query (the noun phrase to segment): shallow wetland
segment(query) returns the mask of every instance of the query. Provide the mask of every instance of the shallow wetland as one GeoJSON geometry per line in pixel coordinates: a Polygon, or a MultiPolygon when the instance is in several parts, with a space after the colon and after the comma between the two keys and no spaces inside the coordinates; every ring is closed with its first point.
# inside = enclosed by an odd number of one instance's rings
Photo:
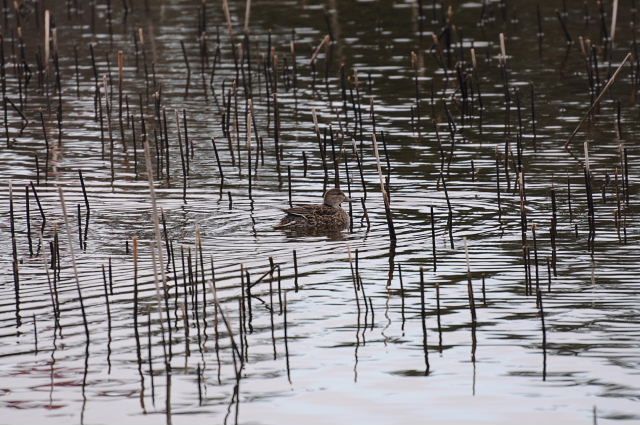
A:
{"type": "Polygon", "coordinates": [[[18,0],[1,4],[0,253],[0,423],[77,423],[406,424],[430,421],[439,424],[607,424],[640,422],[640,246],[638,241],[640,74],[636,0],[577,1],[404,1],[18,0]],[[321,202],[324,191],[338,186],[352,198],[350,227],[340,231],[290,231],[274,228],[290,205],[321,202]]]}

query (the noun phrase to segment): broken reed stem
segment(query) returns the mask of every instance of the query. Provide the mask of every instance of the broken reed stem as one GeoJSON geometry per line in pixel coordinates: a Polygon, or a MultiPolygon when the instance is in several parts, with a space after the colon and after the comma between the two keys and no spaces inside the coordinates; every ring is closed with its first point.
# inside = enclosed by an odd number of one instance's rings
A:
{"type": "Polygon", "coordinates": [[[384,204],[387,221],[389,232],[390,240],[394,245],[397,239],[393,222],[393,218],[391,213],[389,196],[386,189],[382,172],[377,142],[375,134],[372,134],[372,140],[373,144],[374,154],[376,158],[376,163],[380,181],[380,186],[383,197],[384,204]]]}
{"type": "Polygon", "coordinates": [[[84,302],[81,290],[79,276],[76,263],[75,251],[73,246],[70,227],[64,195],[62,188],[58,186],[58,193],[60,202],[62,209],[65,227],[65,229],[67,236],[69,252],[70,253],[77,293],[82,315],[87,346],[90,341],[90,337],[84,302]]]}
{"type": "Polygon", "coordinates": [[[583,117],[577,126],[564,144],[564,149],[569,150],[568,146],[569,146],[573,139],[586,121],[590,116],[594,109],[597,107],[609,88],[615,81],[618,75],[626,63],[632,56],[632,52],[629,52],[613,74],[596,99],[592,104],[583,117]]]}
{"type": "Polygon", "coordinates": [[[331,38],[329,34],[327,34],[322,40],[315,50],[314,51],[310,59],[310,63],[311,65],[315,65],[315,64],[317,57],[322,49],[325,45],[326,44],[330,42],[331,38]]]}
{"type": "MultiPolygon", "coordinates": [[[[156,250],[159,261],[162,287],[165,288],[167,283],[162,247],[162,240],[160,230],[160,222],[159,218],[154,185],[153,170],[151,160],[151,154],[148,140],[144,139],[144,149],[149,189],[149,193],[151,201],[155,238],[155,244],[150,247],[152,251],[152,258],[155,261],[156,250]]],[[[156,294],[158,301],[158,312],[162,335],[164,340],[164,328],[161,310],[161,300],[159,283],[154,278],[154,283],[156,287],[156,294]]],[[[169,367],[166,345],[163,343],[163,350],[165,366],[169,367]]]]}

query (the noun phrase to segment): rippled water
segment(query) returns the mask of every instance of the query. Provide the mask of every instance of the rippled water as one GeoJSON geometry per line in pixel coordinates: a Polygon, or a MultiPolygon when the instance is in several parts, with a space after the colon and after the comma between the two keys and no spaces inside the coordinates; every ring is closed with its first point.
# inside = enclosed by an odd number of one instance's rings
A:
{"type": "MultiPolygon", "coordinates": [[[[199,1],[135,2],[126,16],[121,2],[105,3],[46,2],[55,20],[62,92],[58,98],[53,52],[45,85],[38,83],[43,40],[43,2],[24,2],[20,21],[13,10],[5,10],[3,28],[8,97],[29,121],[24,129],[17,110],[7,105],[8,133],[2,130],[0,253],[0,400],[2,423],[159,423],[413,423],[427,419],[441,423],[594,423],[640,420],[638,375],[640,356],[637,201],[638,168],[635,58],[627,63],[590,122],[574,137],[572,157],[562,146],[590,106],[589,79],[577,37],[591,38],[597,46],[599,88],[621,63],[633,41],[634,9],[621,3],[614,47],[606,56],[600,38],[600,16],[596,4],[587,4],[590,20],[585,22],[583,4],[571,4],[560,14],[575,42],[568,50],[552,1],[542,4],[543,51],[539,57],[535,4],[454,3],[452,21],[456,27],[450,67],[433,46],[432,31],[441,34],[446,13],[438,2],[423,4],[424,21],[415,2],[252,2],[250,25],[254,117],[265,149],[249,185],[248,155],[256,162],[256,139],[247,150],[244,84],[249,79],[246,65],[236,73],[222,4],[206,2],[205,94],[198,36],[203,8],[199,1]],[[315,203],[334,182],[332,143],[326,142],[327,183],[313,123],[315,109],[321,133],[332,128],[342,188],[347,188],[346,161],[352,198],[365,197],[351,140],[354,136],[366,187],[367,227],[361,202],[352,204],[353,227],[338,233],[288,234],[273,228],[289,203],[289,166],[292,203],[315,203]],[[163,266],[154,268],[154,223],[142,143],[139,94],[142,98],[151,149],[157,204],[166,219],[161,227],[163,266]],[[277,56],[281,160],[279,178],[275,152],[273,103],[267,98],[264,66],[270,45],[277,56]],[[519,136],[526,179],[527,236],[532,290],[527,290],[522,244],[520,199],[515,171],[519,136]],[[222,127],[223,99],[238,74],[238,141],[233,139],[233,159],[222,127]],[[157,90],[167,118],[170,178],[167,186],[166,163],[158,167],[153,131],[161,131],[152,99],[157,90]],[[396,244],[389,236],[371,135],[375,124],[383,174],[388,175],[396,244]],[[185,200],[175,110],[185,109],[191,152],[185,200]],[[101,94],[103,125],[96,119],[95,82],[89,44],[93,44],[98,82],[110,80],[112,151],[103,88],[101,94]],[[476,91],[465,117],[455,66],[462,59],[467,77],[480,83],[482,109],[476,91]],[[588,208],[583,170],[585,141],[589,141],[589,164],[593,175],[595,242],[590,246],[588,208]],[[124,118],[125,153],[118,116],[118,50],[124,51],[123,92],[128,97],[131,120],[124,118]],[[505,90],[499,67],[499,32],[506,36],[510,113],[505,115],[505,90]],[[40,241],[41,214],[30,189],[31,256],[27,232],[25,186],[33,181],[47,221],[40,241]],[[556,265],[552,271],[551,188],[557,197],[556,265]],[[18,40],[16,26],[24,33],[25,59],[31,73],[25,96],[18,40]],[[310,62],[329,27],[334,39],[329,63],[324,46],[318,52],[315,77],[310,62]],[[10,197],[13,203],[19,291],[12,270],[10,197]],[[627,146],[628,206],[625,201],[620,144],[627,146]],[[472,327],[467,281],[472,282],[478,323],[472,327]],[[295,31],[296,90],[292,85],[291,30],[295,31]],[[420,269],[424,277],[426,351],[422,323],[420,269]],[[339,64],[345,65],[347,123],[345,119],[339,64]],[[51,244],[58,240],[60,271],[51,267],[51,244]],[[416,52],[420,118],[416,116],[416,79],[410,53],[416,52]],[[210,291],[213,262],[218,299],[227,327],[210,291]],[[250,306],[240,284],[248,275],[253,286],[250,306]],[[58,187],[65,193],[70,237],[65,226],[58,187]],[[215,138],[224,176],[222,187],[211,138],[215,138]],[[228,328],[245,360],[241,368],[231,345],[228,328]],[[440,142],[444,153],[446,194],[440,176],[440,142]],[[617,196],[627,222],[616,228],[617,196]],[[162,268],[166,277],[166,299],[156,292],[155,282],[162,284],[162,268]],[[536,301],[536,253],[543,312],[536,301]],[[496,192],[496,147],[500,166],[500,204],[496,192]],[[511,150],[508,185],[504,157],[506,141],[511,150]],[[50,149],[48,159],[39,112],[43,113],[50,149]],[[87,241],[79,245],[77,206],[87,241]],[[81,169],[90,208],[89,223],[80,180],[81,169]],[[470,48],[476,48],[477,70],[470,73],[470,48]],[[362,115],[363,127],[354,133],[354,109],[362,115]],[[448,109],[456,127],[453,146],[447,119],[448,109]],[[62,132],[60,136],[55,113],[62,104],[62,132]],[[133,237],[139,240],[139,259],[133,261],[133,237]],[[132,43],[141,27],[145,45],[132,43]],[[364,289],[353,292],[356,271],[364,289]],[[431,207],[437,260],[434,270],[431,207]],[[82,300],[77,293],[72,248],[82,300]],[[136,278],[140,305],[134,311],[136,278]],[[537,224],[535,250],[531,226],[537,224]]],[[[246,5],[232,2],[230,12],[239,55],[246,5]]]]}

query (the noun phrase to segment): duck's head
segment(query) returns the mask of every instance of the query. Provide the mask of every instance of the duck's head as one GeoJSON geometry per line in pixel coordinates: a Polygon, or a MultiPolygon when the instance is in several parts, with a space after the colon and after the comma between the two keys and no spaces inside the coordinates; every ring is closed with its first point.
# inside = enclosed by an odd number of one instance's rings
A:
{"type": "Polygon", "coordinates": [[[346,202],[351,202],[351,199],[346,196],[340,189],[335,188],[327,191],[324,196],[324,204],[331,207],[338,207],[341,203],[346,202]]]}

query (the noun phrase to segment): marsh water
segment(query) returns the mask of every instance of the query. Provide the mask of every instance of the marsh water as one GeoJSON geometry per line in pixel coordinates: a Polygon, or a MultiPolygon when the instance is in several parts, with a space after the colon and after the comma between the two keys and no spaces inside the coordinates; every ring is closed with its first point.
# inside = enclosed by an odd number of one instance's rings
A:
{"type": "Polygon", "coordinates": [[[620,1],[614,42],[602,43],[602,21],[611,27],[611,4],[567,1],[564,9],[554,2],[540,2],[541,39],[533,2],[453,2],[449,4],[407,1],[253,1],[245,31],[246,2],[229,2],[230,34],[222,1],[157,0],[122,2],[21,1],[19,12],[5,1],[2,21],[6,84],[0,165],[0,423],[245,423],[249,424],[348,423],[530,424],[544,422],[570,424],[634,423],[640,420],[640,287],[637,212],[640,159],[638,151],[637,59],[628,60],[596,109],[571,142],[572,154],[562,147],[634,44],[634,2],[620,1]],[[274,228],[290,203],[321,203],[323,191],[337,184],[352,197],[352,227],[339,231],[287,232],[274,228]],[[378,169],[386,179],[396,240],[390,236],[378,169]],[[593,40],[594,55],[583,56],[578,36],[593,40]],[[45,53],[45,10],[50,10],[50,51],[45,53]],[[152,164],[156,209],[150,194],[146,159],[152,164]],[[591,172],[593,208],[585,185],[585,162],[591,172]],[[251,141],[247,137],[248,97],[252,97],[251,141]],[[468,288],[472,288],[477,320],[472,320],[468,288]],[[504,33],[506,58],[501,56],[500,33],[504,33]],[[560,20],[572,37],[568,44],[560,20]],[[374,155],[374,131],[380,159],[374,155]]]}

